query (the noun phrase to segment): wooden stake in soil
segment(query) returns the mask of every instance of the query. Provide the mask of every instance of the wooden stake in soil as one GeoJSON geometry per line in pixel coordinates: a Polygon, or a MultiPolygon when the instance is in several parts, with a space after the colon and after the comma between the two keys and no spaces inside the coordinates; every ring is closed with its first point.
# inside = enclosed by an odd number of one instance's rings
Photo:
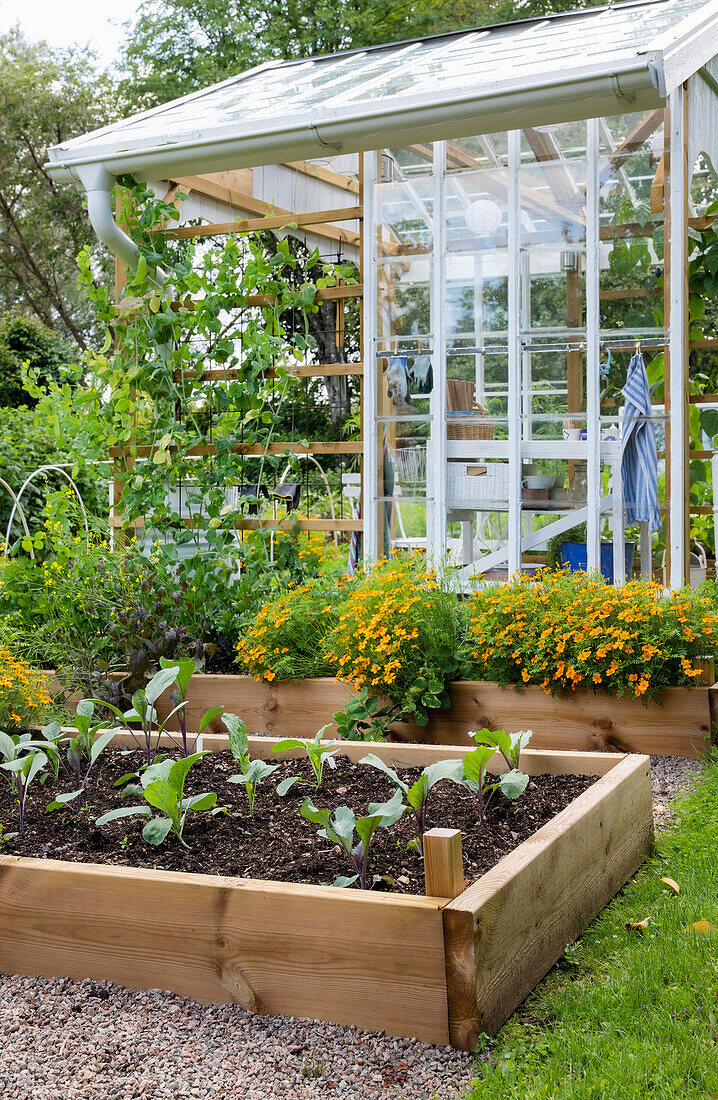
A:
{"type": "Polygon", "coordinates": [[[423,838],[425,881],[425,896],[455,898],[464,891],[464,876],[461,834],[460,830],[440,828],[434,828],[424,833],[423,838]]]}

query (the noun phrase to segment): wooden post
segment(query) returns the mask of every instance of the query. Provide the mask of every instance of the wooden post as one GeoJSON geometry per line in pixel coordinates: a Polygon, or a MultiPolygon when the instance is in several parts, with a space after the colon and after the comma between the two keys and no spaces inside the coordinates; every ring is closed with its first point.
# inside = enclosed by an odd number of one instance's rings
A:
{"type": "Polygon", "coordinates": [[[464,876],[461,834],[459,830],[440,828],[434,828],[425,832],[423,838],[425,869],[425,892],[427,896],[453,899],[464,891],[464,876]]]}

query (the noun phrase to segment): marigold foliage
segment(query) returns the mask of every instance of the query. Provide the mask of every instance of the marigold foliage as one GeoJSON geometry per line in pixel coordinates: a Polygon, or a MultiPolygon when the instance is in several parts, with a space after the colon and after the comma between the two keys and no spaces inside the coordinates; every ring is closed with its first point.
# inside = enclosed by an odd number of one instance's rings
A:
{"type": "Polygon", "coordinates": [[[237,645],[238,660],[257,680],[292,679],[335,675],[336,665],[325,653],[325,639],[336,623],[345,583],[335,582],[322,577],[309,580],[302,584],[291,584],[281,593],[262,605],[237,645]]]}
{"type": "Polygon", "coordinates": [[[37,671],[13,654],[7,646],[0,644],[0,728],[9,734],[31,726],[43,724],[47,709],[52,702],[47,689],[47,676],[37,671]]]}
{"type": "Polygon", "coordinates": [[[457,599],[439,580],[435,571],[426,567],[425,559],[419,555],[386,558],[359,575],[349,590],[333,633],[327,639],[327,658],[335,664],[338,676],[358,689],[367,688],[374,694],[402,700],[409,689],[429,673],[441,684],[446,680],[446,661],[453,663],[458,641],[457,599]]]}
{"type": "Polygon", "coordinates": [[[322,578],[295,586],[262,606],[237,648],[239,661],[258,679],[268,680],[333,675],[373,694],[405,701],[409,693],[424,684],[425,705],[436,706],[459,645],[457,598],[441,585],[420,554],[383,560],[352,578],[331,584],[322,578]]]}
{"type": "Polygon", "coordinates": [[[618,588],[606,584],[599,575],[563,571],[544,571],[536,577],[521,576],[506,584],[493,585],[476,592],[468,602],[469,633],[467,656],[473,678],[503,682],[539,684],[547,693],[567,693],[579,687],[606,690],[618,695],[656,699],[664,687],[693,685],[701,674],[695,666],[697,657],[713,654],[716,649],[718,618],[715,600],[704,590],[685,589],[666,597],[660,584],[634,580],[618,588]]]}

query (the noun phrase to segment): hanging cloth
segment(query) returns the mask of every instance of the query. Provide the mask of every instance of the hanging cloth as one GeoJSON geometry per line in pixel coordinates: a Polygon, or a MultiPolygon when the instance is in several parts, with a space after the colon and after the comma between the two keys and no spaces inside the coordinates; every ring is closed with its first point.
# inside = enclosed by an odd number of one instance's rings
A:
{"type": "Polygon", "coordinates": [[[662,526],[658,500],[658,461],[650,391],[642,353],[638,351],[631,359],[625,385],[622,391],[625,398],[622,438],[621,469],[626,523],[648,522],[650,530],[657,530],[662,526]]]}

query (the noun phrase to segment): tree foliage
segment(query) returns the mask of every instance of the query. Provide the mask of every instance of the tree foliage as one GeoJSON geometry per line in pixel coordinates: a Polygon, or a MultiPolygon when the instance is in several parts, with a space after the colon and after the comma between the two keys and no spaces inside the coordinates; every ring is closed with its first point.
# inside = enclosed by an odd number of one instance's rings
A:
{"type": "Polygon", "coordinates": [[[126,75],[121,91],[128,106],[139,108],[162,103],[219,81],[268,60],[280,58],[294,59],[399,40],[596,5],[601,0],[447,0],[439,5],[433,0],[259,0],[143,0],[135,26],[128,32],[123,59],[126,75]]]}
{"type": "Polygon", "coordinates": [[[73,349],[65,339],[48,328],[35,318],[10,312],[0,317],[0,408],[35,405],[37,399],[29,394],[23,387],[23,369],[26,364],[34,373],[38,382],[43,385],[53,382],[60,383],[63,369],[74,361],[73,349]]]}
{"type": "Polygon", "coordinates": [[[97,274],[109,271],[109,259],[97,244],[87,219],[81,194],[71,187],[55,183],[44,168],[47,148],[108,122],[108,81],[93,68],[91,55],[81,50],[53,51],[44,43],[30,43],[17,28],[0,37],[0,309],[18,308],[39,318],[48,328],[56,328],[84,349],[93,319],[89,304],[78,289],[75,259],[82,247],[91,246],[97,274]]]}

